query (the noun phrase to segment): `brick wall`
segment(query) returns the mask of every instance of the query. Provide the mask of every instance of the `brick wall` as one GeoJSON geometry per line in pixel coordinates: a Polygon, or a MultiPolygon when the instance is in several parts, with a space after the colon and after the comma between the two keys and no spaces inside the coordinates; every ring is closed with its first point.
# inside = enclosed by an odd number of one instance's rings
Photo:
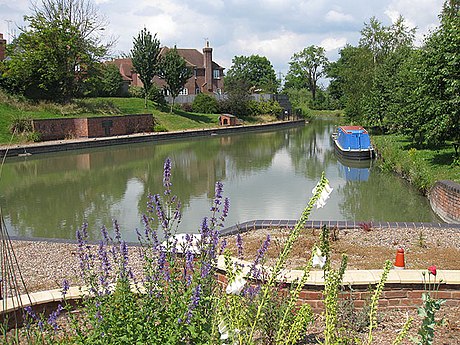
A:
{"type": "Polygon", "coordinates": [[[3,35],[4,34],[0,33],[0,61],[4,60],[5,59],[6,41],[3,37],[3,35]]]}
{"type": "MultiPolygon", "coordinates": [[[[415,309],[422,305],[422,294],[425,292],[423,284],[417,283],[386,283],[378,304],[378,309],[415,309]]],[[[369,290],[369,286],[375,289],[375,284],[344,284],[344,290],[339,295],[339,299],[343,300],[352,298],[355,308],[361,308],[369,304],[370,298],[373,294],[369,290]]],[[[308,303],[316,313],[324,310],[323,293],[324,285],[314,285],[306,284],[299,294],[298,304],[308,303]]],[[[460,284],[440,284],[436,297],[442,299],[446,299],[445,305],[452,306],[460,306],[460,284]]],[[[218,271],[217,278],[220,284],[225,287],[227,284],[227,279],[224,271],[218,271]]],[[[289,283],[284,283],[285,287],[277,291],[288,294],[289,283]]]]}
{"type": "Polygon", "coordinates": [[[103,137],[132,134],[135,133],[152,132],[154,123],[152,114],[137,114],[133,115],[117,116],[105,117],[83,118],[70,118],[33,120],[33,129],[40,134],[41,140],[57,140],[75,138],[88,138],[103,137]]]}
{"type": "Polygon", "coordinates": [[[442,180],[437,182],[432,188],[429,193],[429,198],[432,209],[445,221],[448,223],[460,223],[460,184],[447,180],[442,180]]]}

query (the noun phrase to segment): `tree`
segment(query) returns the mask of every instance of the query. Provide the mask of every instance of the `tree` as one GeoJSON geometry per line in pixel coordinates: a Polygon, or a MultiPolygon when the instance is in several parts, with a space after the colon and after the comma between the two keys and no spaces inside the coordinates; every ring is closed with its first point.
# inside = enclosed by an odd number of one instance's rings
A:
{"type": "Polygon", "coordinates": [[[188,67],[186,61],[178,54],[176,46],[174,48],[167,51],[165,55],[164,55],[160,64],[160,77],[164,79],[166,83],[165,89],[171,94],[172,100],[170,111],[172,112],[173,107],[175,99],[183,89],[187,81],[193,74],[193,70],[189,66],[188,67]]]}
{"type": "Polygon", "coordinates": [[[159,70],[160,55],[160,41],[157,39],[156,34],[152,36],[152,34],[145,28],[138,34],[137,38],[134,38],[133,47],[131,51],[131,58],[134,69],[139,75],[140,80],[142,81],[144,88],[144,103],[146,109],[147,107],[147,102],[150,90],[153,83],[153,77],[158,74],[159,70]]]}
{"type": "Polygon", "coordinates": [[[218,113],[219,109],[219,105],[217,100],[213,96],[202,93],[199,93],[194,99],[192,105],[192,110],[197,113],[201,113],[212,114],[218,113]]]}
{"type": "Polygon", "coordinates": [[[440,16],[441,26],[427,40],[421,51],[421,64],[419,72],[422,79],[418,91],[421,96],[421,103],[426,105],[424,118],[426,125],[427,140],[432,143],[438,144],[448,140],[460,140],[460,53],[460,0],[449,0],[444,3],[443,10],[440,16]]]}
{"type": "Polygon", "coordinates": [[[329,62],[325,55],[325,51],[324,48],[312,45],[295,54],[291,57],[290,66],[288,73],[286,76],[286,81],[287,85],[296,88],[301,88],[306,87],[311,91],[313,102],[316,98],[317,82],[325,73],[325,69],[329,62]]]}
{"type": "Polygon", "coordinates": [[[232,67],[229,69],[225,78],[225,85],[227,91],[244,84],[248,86],[248,91],[252,93],[255,92],[259,92],[276,93],[280,82],[276,79],[276,74],[270,61],[266,57],[262,57],[258,55],[252,55],[248,57],[244,56],[235,56],[232,61],[232,67]]]}
{"type": "Polygon", "coordinates": [[[40,4],[33,7],[31,16],[25,16],[25,20],[29,22],[29,27],[23,29],[19,37],[10,44],[8,48],[9,61],[7,63],[5,77],[9,79],[8,83],[14,92],[19,92],[32,99],[46,99],[67,102],[73,97],[78,96],[78,92],[81,86],[98,68],[94,68],[107,53],[112,43],[102,44],[100,33],[106,23],[98,14],[95,8],[90,0],[43,0],[40,4]]]}

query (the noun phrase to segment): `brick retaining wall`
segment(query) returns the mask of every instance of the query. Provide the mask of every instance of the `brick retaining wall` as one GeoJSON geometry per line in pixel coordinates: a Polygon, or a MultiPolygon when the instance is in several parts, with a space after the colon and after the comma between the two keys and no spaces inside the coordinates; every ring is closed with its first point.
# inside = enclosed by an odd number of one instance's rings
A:
{"type": "Polygon", "coordinates": [[[39,133],[41,140],[57,140],[75,138],[90,138],[105,137],[121,135],[127,135],[135,133],[145,133],[152,132],[154,123],[152,114],[135,114],[131,115],[104,117],[82,118],[70,118],[48,119],[33,120],[32,122],[34,131],[39,133]]]}
{"type": "Polygon", "coordinates": [[[431,189],[428,196],[432,209],[445,221],[449,223],[460,223],[460,184],[447,180],[442,180],[437,182],[431,189]]]}
{"type": "MultiPolygon", "coordinates": [[[[423,270],[390,270],[385,286],[379,301],[378,309],[415,309],[422,305],[422,295],[428,285],[423,283],[423,270]]],[[[354,307],[359,308],[369,305],[373,290],[379,281],[383,270],[347,270],[344,276],[343,289],[339,296],[339,300],[353,300],[354,307]]],[[[316,313],[324,311],[323,293],[324,287],[324,274],[322,270],[310,271],[309,278],[299,294],[298,304],[308,303],[316,313]]],[[[438,270],[436,285],[440,282],[435,298],[446,299],[446,306],[460,306],[460,275],[458,270],[438,270]]],[[[277,290],[282,294],[289,293],[290,284],[301,277],[302,271],[296,270],[282,272],[286,275],[283,287],[277,290]]],[[[227,284],[227,280],[224,263],[220,261],[217,276],[218,281],[225,287],[227,284]]],[[[237,260],[247,267],[247,262],[237,260]]],[[[257,281],[253,280],[251,284],[256,285],[257,281]]],[[[433,278],[430,283],[434,283],[433,278]]]]}

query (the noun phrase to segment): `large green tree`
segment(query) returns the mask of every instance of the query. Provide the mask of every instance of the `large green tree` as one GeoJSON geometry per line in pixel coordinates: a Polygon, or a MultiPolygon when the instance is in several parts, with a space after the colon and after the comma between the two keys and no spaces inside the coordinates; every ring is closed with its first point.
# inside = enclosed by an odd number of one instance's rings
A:
{"type": "Polygon", "coordinates": [[[329,62],[325,54],[324,48],[312,45],[293,55],[289,63],[290,67],[287,75],[286,76],[286,83],[289,87],[293,87],[297,89],[306,88],[310,90],[314,102],[316,100],[317,83],[320,78],[325,75],[325,69],[329,62]]]}
{"type": "Polygon", "coordinates": [[[153,35],[144,27],[133,41],[133,47],[131,50],[131,58],[134,69],[139,75],[139,77],[143,84],[145,108],[147,108],[147,102],[150,90],[152,86],[154,76],[159,73],[160,51],[160,42],[156,35],[153,35]]]}
{"type": "Polygon", "coordinates": [[[171,96],[172,98],[171,106],[170,111],[172,111],[174,105],[175,99],[180,93],[183,89],[188,79],[193,75],[193,71],[191,67],[187,66],[185,59],[180,56],[177,51],[176,47],[172,48],[174,49],[169,49],[165,54],[162,59],[159,67],[160,75],[164,80],[166,84],[165,88],[171,96]]]}
{"type": "Polygon", "coordinates": [[[232,65],[226,74],[225,81],[226,90],[230,90],[244,85],[248,86],[249,93],[256,92],[276,93],[280,82],[277,80],[275,71],[270,61],[265,57],[257,55],[252,55],[250,56],[235,56],[232,61],[232,65]]]}
{"type": "Polygon", "coordinates": [[[96,66],[107,53],[111,43],[103,44],[101,40],[101,31],[107,23],[101,18],[90,0],[43,0],[32,7],[32,12],[31,16],[25,16],[25,20],[29,23],[28,27],[23,28],[19,37],[8,46],[8,54],[9,58],[6,65],[4,77],[8,80],[7,84],[13,91],[22,93],[27,97],[34,99],[46,99],[63,102],[67,102],[73,97],[78,96],[83,84],[97,70],[96,66]]]}
{"type": "Polygon", "coordinates": [[[460,0],[447,0],[444,5],[441,15],[441,26],[426,41],[425,45],[421,52],[421,68],[419,72],[422,79],[419,92],[421,96],[421,103],[425,104],[426,135],[428,141],[436,144],[448,140],[460,140],[460,25],[460,0]]]}

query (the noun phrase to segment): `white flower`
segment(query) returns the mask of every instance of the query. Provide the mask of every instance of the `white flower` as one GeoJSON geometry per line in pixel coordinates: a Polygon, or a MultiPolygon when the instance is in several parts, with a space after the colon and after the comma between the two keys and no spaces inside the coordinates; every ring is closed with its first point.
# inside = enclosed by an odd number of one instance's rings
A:
{"type": "Polygon", "coordinates": [[[220,339],[223,340],[224,340],[228,339],[229,335],[229,332],[227,326],[224,321],[223,319],[218,325],[218,328],[219,332],[221,335],[220,339]]]}
{"type": "Polygon", "coordinates": [[[235,279],[234,281],[227,285],[226,292],[228,294],[239,294],[242,290],[245,284],[246,284],[246,280],[243,277],[243,275],[238,275],[235,279]]]}
{"type": "MultiPolygon", "coordinates": [[[[326,202],[330,195],[333,190],[327,182],[315,204],[318,207],[316,208],[321,208],[325,206],[326,202]]],[[[319,186],[319,182],[312,191],[313,194],[315,194],[319,186]]]]}
{"type": "Polygon", "coordinates": [[[318,248],[316,248],[315,254],[314,254],[312,262],[312,266],[315,267],[323,268],[326,262],[326,256],[323,256],[321,250],[318,248]]]}

